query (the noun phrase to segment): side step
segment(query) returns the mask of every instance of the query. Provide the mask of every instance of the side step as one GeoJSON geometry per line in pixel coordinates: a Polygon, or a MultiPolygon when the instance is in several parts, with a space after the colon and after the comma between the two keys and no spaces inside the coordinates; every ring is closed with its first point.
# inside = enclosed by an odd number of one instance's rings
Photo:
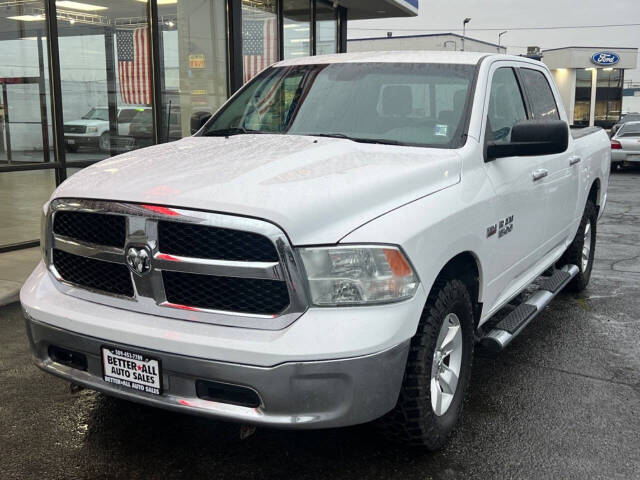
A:
{"type": "Polygon", "coordinates": [[[567,265],[556,271],[551,276],[546,278],[539,284],[539,288],[527,299],[496,324],[487,334],[480,339],[480,344],[488,353],[497,354],[507,346],[515,337],[521,333],[524,329],[579,272],[578,266],[573,265],[567,265]]]}

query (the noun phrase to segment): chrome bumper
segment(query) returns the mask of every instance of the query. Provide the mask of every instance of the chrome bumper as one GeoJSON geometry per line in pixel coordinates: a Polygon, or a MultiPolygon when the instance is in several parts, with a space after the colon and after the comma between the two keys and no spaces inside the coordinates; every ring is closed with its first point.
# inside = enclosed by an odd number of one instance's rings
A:
{"type": "Polygon", "coordinates": [[[27,331],[35,364],[44,371],[73,382],[109,395],[161,408],[237,422],[281,428],[304,429],[347,426],[371,421],[385,414],[395,406],[403,377],[409,346],[408,341],[377,354],[338,360],[310,362],[288,362],[269,368],[220,362],[150,350],[102,340],[78,334],[36,321],[25,315],[27,331]],[[137,352],[161,360],[163,393],[158,396],[126,389],[103,381],[100,351],[102,344],[137,352]],[[260,405],[256,408],[200,399],[196,392],[196,380],[213,381],[250,388],[259,394],[260,405]],[[86,371],[54,361],[49,355],[50,345],[86,355],[86,371]]]}

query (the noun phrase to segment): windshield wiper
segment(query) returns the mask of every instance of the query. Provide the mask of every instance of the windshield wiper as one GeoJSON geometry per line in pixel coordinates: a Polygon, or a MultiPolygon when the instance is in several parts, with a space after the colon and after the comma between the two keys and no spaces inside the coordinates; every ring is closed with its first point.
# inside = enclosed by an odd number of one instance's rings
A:
{"type": "Polygon", "coordinates": [[[314,133],[312,134],[305,134],[310,136],[323,137],[336,138],[345,139],[360,143],[384,144],[393,145],[403,145],[403,143],[395,140],[379,139],[370,138],[354,137],[350,136],[340,133],[314,133]]]}
{"type": "Polygon", "coordinates": [[[269,133],[258,130],[249,130],[243,127],[230,127],[232,128],[221,129],[209,131],[204,134],[204,136],[231,136],[241,134],[258,134],[269,133]]]}

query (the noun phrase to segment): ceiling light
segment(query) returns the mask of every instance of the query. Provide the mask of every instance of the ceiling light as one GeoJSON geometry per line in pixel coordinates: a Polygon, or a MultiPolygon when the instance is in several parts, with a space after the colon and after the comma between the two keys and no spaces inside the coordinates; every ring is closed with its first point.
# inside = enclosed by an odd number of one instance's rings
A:
{"type": "Polygon", "coordinates": [[[67,8],[80,11],[94,11],[107,10],[108,7],[72,1],[64,0],[56,0],[56,6],[58,7],[67,8]]]}
{"type": "MultiPolygon", "coordinates": [[[[179,0],[157,0],[157,2],[158,6],[167,5],[177,4],[177,1],[179,0]]],[[[141,3],[148,3],[148,0],[135,0],[141,3]]]]}
{"type": "Polygon", "coordinates": [[[41,14],[39,15],[24,15],[12,16],[6,17],[9,19],[19,21],[41,21],[45,20],[45,16],[41,14]]]}

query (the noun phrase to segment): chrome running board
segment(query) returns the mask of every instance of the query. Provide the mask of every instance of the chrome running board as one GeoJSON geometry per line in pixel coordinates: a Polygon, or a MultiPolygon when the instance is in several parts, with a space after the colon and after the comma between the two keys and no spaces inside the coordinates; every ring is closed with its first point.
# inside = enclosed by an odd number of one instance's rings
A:
{"type": "Polygon", "coordinates": [[[497,354],[509,345],[513,339],[521,333],[525,328],[551,301],[579,272],[577,265],[566,265],[541,282],[538,289],[529,298],[519,305],[504,318],[497,323],[489,332],[480,339],[480,346],[490,354],[497,354]]]}

